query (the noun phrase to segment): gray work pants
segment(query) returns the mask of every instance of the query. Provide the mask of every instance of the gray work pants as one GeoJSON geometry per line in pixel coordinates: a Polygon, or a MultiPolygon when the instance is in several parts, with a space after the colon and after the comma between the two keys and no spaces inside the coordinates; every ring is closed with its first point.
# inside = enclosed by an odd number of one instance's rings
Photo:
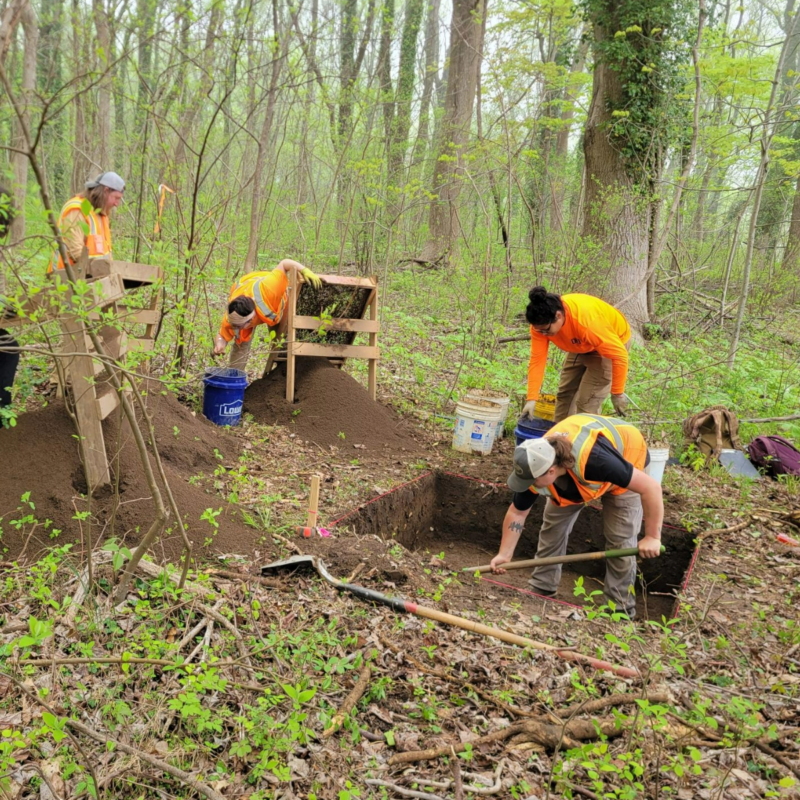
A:
{"type": "MultiPolygon", "coordinates": [[[[601,497],[606,550],[636,547],[643,514],[640,494],[628,491],[619,495],[606,494],[601,497]]],[[[580,512],[584,508],[584,504],[560,506],[548,499],[545,507],[536,556],[540,558],[565,555],[570,534],[580,512]]],[[[632,619],[635,614],[635,597],[633,588],[636,575],[636,557],[607,559],[604,589],[605,600],[612,600],[618,610],[625,610],[632,619]]],[[[539,592],[547,594],[557,592],[561,578],[562,564],[534,568],[530,583],[539,592]]]]}
{"type": "Polygon", "coordinates": [[[249,358],[252,344],[252,338],[239,344],[234,340],[232,344],[229,361],[229,367],[241,370],[245,372],[249,358]]]}

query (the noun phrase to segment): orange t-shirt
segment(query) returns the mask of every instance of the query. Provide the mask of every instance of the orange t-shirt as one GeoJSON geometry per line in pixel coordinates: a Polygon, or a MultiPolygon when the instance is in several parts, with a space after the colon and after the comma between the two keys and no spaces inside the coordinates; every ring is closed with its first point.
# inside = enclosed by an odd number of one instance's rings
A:
{"type": "Polygon", "coordinates": [[[585,294],[574,293],[561,296],[565,319],[560,331],[553,336],[545,336],[536,332],[531,325],[531,352],[528,369],[527,400],[538,400],[544,375],[550,341],[561,350],[572,353],[587,353],[595,351],[612,362],[612,394],[624,393],[628,369],[628,353],[626,345],[631,335],[630,326],[621,312],[601,299],[585,294]]]}
{"type": "Polygon", "coordinates": [[[230,342],[235,337],[239,343],[249,341],[252,337],[254,328],[259,325],[264,324],[272,326],[277,325],[283,314],[288,284],[287,276],[282,268],[277,268],[271,271],[257,271],[246,274],[232,287],[229,302],[239,296],[254,297],[254,291],[258,290],[260,295],[259,299],[272,313],[272,318],[265,316],[261,311],[257,301],[255,315],[245,328],[238,331],[232,327],[228,321],[227,311],[224,316],[219,333],[226,342],[230,342]]]}

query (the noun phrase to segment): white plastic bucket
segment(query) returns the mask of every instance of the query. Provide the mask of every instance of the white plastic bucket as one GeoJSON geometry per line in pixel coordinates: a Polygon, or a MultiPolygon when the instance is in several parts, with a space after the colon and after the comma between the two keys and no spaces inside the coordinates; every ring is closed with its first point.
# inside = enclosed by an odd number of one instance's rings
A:
{"type": "Polygon", "coordinates": [[[456,418],[453,439],[453,449],[462,452],[478,452],[482,454],[487,454],[491,452],[496,437],[497,425],[501,418],[502,413],[498,404],[474,398],[472,402],[463,400],[456,403],[456,418]]]}
{"type": "Polygon", "coordinates": [[[495,435],[496,440],[502,438],[504,433],[504,426],[508,415],[510,404],[510,397],[501,391],[486,389],[473,389],[468,391],[464,399],[465,402],[473,404],[482,405],[481,401],[486,401],[490,403],[495,404],[499,407],[501,413],[501,417],[498,422],[495,435]]]}
{"type": "Polygon", "coordinates": [[[658,481],[660,485],[663,479],[664,471],[666,463],[669,457],[670,448],[648,448],[650,462],[645,469],[646,474],[658,481]]]}

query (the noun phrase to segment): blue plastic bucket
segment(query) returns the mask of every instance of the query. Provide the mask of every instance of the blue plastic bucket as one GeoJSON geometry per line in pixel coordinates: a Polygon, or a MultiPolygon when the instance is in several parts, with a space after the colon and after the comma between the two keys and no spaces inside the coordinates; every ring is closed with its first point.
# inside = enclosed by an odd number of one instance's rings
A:
{"type": "Polygon", "coordinates": [[[247,384],[247,377],[245,372],[237,369],[220,367],[206,370],[204,380],[203,415],[218,426],[234,426],[240,422],[242,411],[244,395],[247,384]]]}
{"type": "Polygon", "coordinates": [[[514,433],[516,441],[516,446],[518,446],[524,441],[530,439],[540,438],[545,435],[554,424],[553,421],[534,417],[531,419],[525,416],[519,418],[514,433]]]}

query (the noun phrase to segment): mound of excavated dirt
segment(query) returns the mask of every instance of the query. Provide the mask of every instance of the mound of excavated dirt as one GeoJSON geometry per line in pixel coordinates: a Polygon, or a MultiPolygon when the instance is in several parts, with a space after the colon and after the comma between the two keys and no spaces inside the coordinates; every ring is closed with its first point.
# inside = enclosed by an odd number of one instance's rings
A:
{"type": "Polygon", "coordinates": [[[353,378],[323,358],[299,358],[296,363],[295,404],[287,403],[285,397],[285,363],[281,364],[266,377],[253,382],[246,391],[244,410],[252,414],[257,421],[266,424],[277,424],[289,427],[301,438],[323,446],[364,449],[372,453],[400,454],[416,450],[407,424],[393,411],[372,400],[367,390],[353,378]]]}
{"type": "MultiPolygon", "coordinates": [[[[86,489],[74,428],[62,403],[58,402],[38,411],[21,415],[15,428],[0,431],[0,543],[6,559],[17,558],[24,551],[26,557],[33,557],[45,548],[85,540],[89,522],[77,522],[76,513],[89,510],[93,543],[115,537],[132,546],[144,536],[155,516],[150,489],[128,425],[120,427],[114,413],[103,424],[108,455],[119,454],[119,458],[112,461],[113,479],[119,486],[119,503],[110,487],[99,491],[90,503],[81,495],[86,489]],[[27,492],[34,510],[20,499],[27,492]],[[58,537],[51,537],[54,529],[62,530],[58,537]],[[19,522],[29,515],[33,520],[19,522]]],[[[210,493],[189,479],[202,473],[209,476],[222,459],[229,466],[238,456],[237,438],[185,408],[172,396],[152,392],[147,399],[166,476],[197,554],[210,539],[206,552],[251,554],[262,533],[244,524],[239,509],[210,493]],[[223,510],[216,519],[218,530],[200,517],[207,508],[223,510]]],[[[168,529],[154,549],[158,556],[174,561],[182,551],[182,544],[173,519],[167,520],[168,529]]]]}

